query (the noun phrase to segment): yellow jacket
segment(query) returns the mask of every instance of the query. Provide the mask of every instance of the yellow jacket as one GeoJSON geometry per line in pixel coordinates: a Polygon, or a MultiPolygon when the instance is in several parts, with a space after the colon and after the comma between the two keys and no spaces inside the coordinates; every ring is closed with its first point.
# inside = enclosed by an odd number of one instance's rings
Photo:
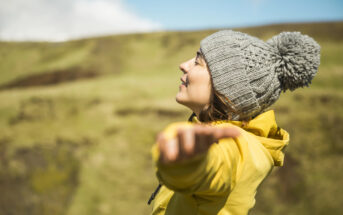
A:
{"type": "MultiPolygon", "coordinates": [[[[221,215],[239,215],[248,214],[248,211],[254,206],[256,190],[260,184],[271,171],[274,166],[282,166],[284,158],[283,148],[289,144],[289,134],[284,130],[278,127],[275,120],[274,111],[270,110],[261,114],[249,121],[247,125],[243,125],[241,121],[219,121],[211,122],[210,125],[218,127],[237,127],[240,131],[241,135],[236,138],[224,138],[219,140],[218,144],[212,144],[207,153],[201,154],[186,162],[169,165],[165,165],[158,162],[159,152],[157,148],[157,144],[154,144],[151,150],[157,177],[162,186],[153,202],[152,215],[191,215],[195,214],[208,215],[220,214],[221,215]]],[[[189,127],[201,122],[194,116],[191,122],[176,122],[169,125],[163,131],[167,138],[171,138],[176,135],[176,131],[180,126],[189,127]]]]}

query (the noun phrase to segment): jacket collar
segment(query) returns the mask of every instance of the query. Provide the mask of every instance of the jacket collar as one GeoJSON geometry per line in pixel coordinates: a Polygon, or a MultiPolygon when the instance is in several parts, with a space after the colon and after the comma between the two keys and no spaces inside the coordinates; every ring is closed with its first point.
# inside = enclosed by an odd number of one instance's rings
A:
{"type": "MultiPolygon", "coordinates": [[[[274,110],[269,110],[257,116],[253,119],[244,123],[243,121],[227,120],[221,120],[215,121],[208,123],[211,125],[221,124],[226,123],[230,123],[240,127],[253,133],[258,136],[265,137],[269,135],[271,129],[277,126],[275,118],[274,110]]],[[[205,124],[199,120],[196,115],[192,115],[191,120],[191,122],[199,124],[205,124]]]]}
{"type": "MultiPolygon", "coordinates": [[[[257,116],[253,119],[245,123],[241,121],[227,120],[221,120],[210,122],[210,125],[214,125],[226,123],[232,124],[237,126],[249,132],[254,134],[268,150],[272,156],[274,161],[274,166],[282,166],[283,164],[284,156],[283,149],[288,145],[289,141],[289,136],[288,132],[277,126],[275,118],[274,110],[269,110],[257,116]]],[[[191,122],[199,124],[203,124],[195,115],[191,118],[191,122]]]]}

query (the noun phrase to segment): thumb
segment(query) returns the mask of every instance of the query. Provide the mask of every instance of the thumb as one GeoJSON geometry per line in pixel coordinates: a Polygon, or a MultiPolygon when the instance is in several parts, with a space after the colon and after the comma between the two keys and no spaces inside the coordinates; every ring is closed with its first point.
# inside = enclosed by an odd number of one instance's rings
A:
{"type": "Polygon", "coordinates": [[[214,133],[214,138],[216,142],[220,139],[225,138],[231,138],[229,137],[233,138],[238,137],[240,134],[239,130],[237,128],[231,127],[229,128],[217,128],[214,133]]]}

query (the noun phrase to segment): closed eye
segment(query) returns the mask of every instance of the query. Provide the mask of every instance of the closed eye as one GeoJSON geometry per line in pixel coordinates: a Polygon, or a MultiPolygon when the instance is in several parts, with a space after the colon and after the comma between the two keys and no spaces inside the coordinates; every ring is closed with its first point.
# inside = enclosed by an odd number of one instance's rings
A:
{"type": "Polygon", "coordinates": [[[197,65],[199,65],[198,58],[198,57],[197,55],[194,61],[194,64],[197,65]]]}
{"type": "Polygon", "coordinates": [[[201,64],[197,61],[200,57],[201,59],[201,53],[198,51],[197,51],[194,64],[196,65],[200,65],[201,64]]]}

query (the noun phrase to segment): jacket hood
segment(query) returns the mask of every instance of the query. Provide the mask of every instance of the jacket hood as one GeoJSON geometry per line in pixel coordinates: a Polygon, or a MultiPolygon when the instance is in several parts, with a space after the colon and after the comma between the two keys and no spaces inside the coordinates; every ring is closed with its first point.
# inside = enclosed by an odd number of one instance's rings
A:
{"type": "MultiPolygon", "coordinates": [[[[268,150],[272,157],[274,161],[274,166],[283,166],[284,158],[284,150],[289,142],[289,136],[288,132],[283,129],[278,127],[275,119],[275,115],[273,110],[270,110],[262,113],[246,123],[241,122],[243,121],[223,120],[215,121],[210,123],[210,125],[213,125],[225,123],[229,123],[238,126],[247,131],[252,133],[260,140],[264,147],[268,150]]],[[[191,119],[191,122],[195,123],[202,124],[198,119],[195,114],[191,119]]]]}

